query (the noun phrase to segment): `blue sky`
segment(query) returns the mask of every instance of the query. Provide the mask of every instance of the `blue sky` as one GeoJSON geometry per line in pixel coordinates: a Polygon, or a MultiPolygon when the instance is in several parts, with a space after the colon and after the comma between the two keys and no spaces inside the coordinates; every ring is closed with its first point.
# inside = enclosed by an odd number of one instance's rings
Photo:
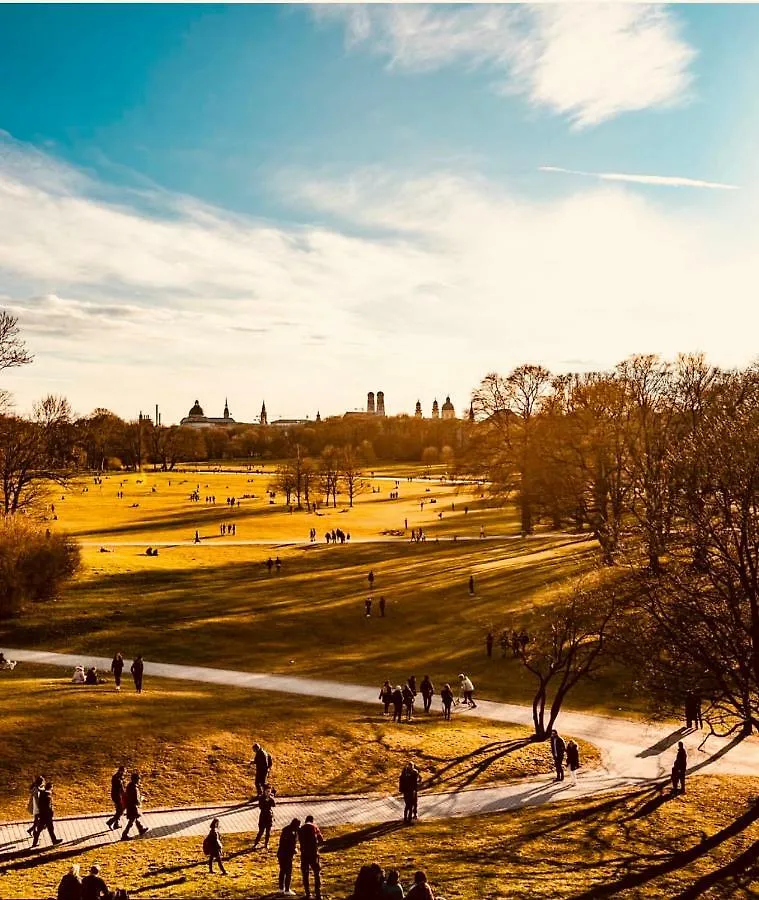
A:
{"type": "Polygon", "coordinates": [[[328,414],[359,406],[367,390],[385,390],[388,412],[411,411],[418,396],[426,409],[449,393],[460,410],[485,372],[537,360],[558,371],[604,367],[631,353],[703,350],[725,366],[752,360],[758,315],[749,286],[756,276],[755,108],[759,11],[755,6],[377,6],[0,6],[0,304],[17,314],[37,361],[3,380],[23,409],[46,392],[66,393],[79,413],[104,405],[127,417],[158,402],[167,421],[181,418],[197,396],[212,415],[228,395],[233,416],[250,421],[264,399],[274,416],[328,414]]]}

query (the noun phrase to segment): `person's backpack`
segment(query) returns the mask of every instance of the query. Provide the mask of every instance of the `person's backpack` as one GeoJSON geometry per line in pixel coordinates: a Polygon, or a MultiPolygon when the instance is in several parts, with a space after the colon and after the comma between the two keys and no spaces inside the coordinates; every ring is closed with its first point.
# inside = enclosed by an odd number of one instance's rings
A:
{"type": "Polygon", "coordinates": [[[211,841],[211,833],[209,832],[206,836],[203,841],[202,848],[203,854],[207,856],[211,855],[212,850],[211,841]]]}

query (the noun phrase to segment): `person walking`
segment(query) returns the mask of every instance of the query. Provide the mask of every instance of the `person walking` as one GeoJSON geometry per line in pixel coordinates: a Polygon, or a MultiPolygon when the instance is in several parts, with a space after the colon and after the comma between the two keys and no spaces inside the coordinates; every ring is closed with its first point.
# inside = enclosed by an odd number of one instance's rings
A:
{"type": "Polygon", "coordinates": [[[370,593],[373,589],[375,580],[375,576],[372,569],[370,571],[367,577],[370,593]]]}
{"type": "Polygon", "coordinates": [[[252,764],[255,768],[255,779],[256,797],[260,797],[264,792],[264,787],[268,780],[269,773],[273,764],[273,760],[270,754],[258,743],[254,743],[253,748],[253,757],[252,764]]]}
{"type": "Polygon", "coordinates": [[[444,720],[450,721],[451,717],[451,710],[454,700],[454,694],[449,684],[445,683],[441,692],[441,698],[444,714],[444,720]]]}
{"type": "Polygon", "coordinates": [[[566,744],[566,758],[568,767],[570,772],[570,776],[573,786],[577,786],[577,771],[580,767],[579,750],[577,743],[571,738],[566,744]]]}
{"type": "Polygon", "coordinates": [[[223,845],[220,835],[220,822],[219,818],[214,818],[210,824],[209,831],[204,839],[202,847],[204,855],[208,856],[209,873],[213,875],[213,863],[216,861],[222,876],[227,874],[222,861],[223,845]]]}
{"type": "Polygon", "coordinates": [[[81,888],[81,900],[111,900],[112,895],[107,886],[105,880],[101,877],[99,865],[95,864],[91,866],[89,874],[82,879],[81,888]]]}
{"type": "Polygon", "coordinates": [[[384,596],[380,596],[379,603],[380,617],[385,617],[386,601],[384,596]]]}
{"type": "Polygon", "coordinates": [[[392,695],[393,711],[393,722],[401,723],[402,712],[404,701],[404,696],[400,685],[397,685],[393,691],[392,695]]]}
{"type": "Polygon", "coordinates": [[[127,841],[132,825],[136,824],[140,837],[148,832],[149,828],[142,825],[141,820],[142,813],[141,809],[142,803],[142,797],[140,788],[141,778],[139,773],[135,772],[131,775],[130,781],[126,788],[126,826],[120,839],[127,841]]]}
{"type": "Polygon", "coordinates": [[[267,560],[266,564],[268,571],[269,574],[271,574],[274,563],[270,556],[267,560]]]}
{"type": "Polygon", "coordinates": [[[477,705],[474,700],[474,686],[472,680],[464,673],[459,674],[460,688],[463,697],[463,701],[471,708],[476,708],[477,705]]]}
{"type": "Polygon", "coordinates": [[[120,691],[121,681],[121,677],[124,666],[124,660],[121,652],[117,652],[114,657],[111,664],[111,671],[114,676],[115,687],[117,691],[120,691]]]}
{"type": "Polygon", "coordinates": [[[27,829],[27,833],[31,836],[38,830],[39,818],[39,795],[45,788],[45,778],[40,775],[35,779],[30,788],[30,792],[27,810],[33,818],[32,825],[27,829]]]}
{"type": "Polygon", "coordinates": [[[551,753],[556,772],[556,781],[560,782],[564,780],[564,770],[563,765],[566,749],[566,745],[563,739],[554,728],[551,733],[550,744],[551,753]]]}
{"type": "Polygon", "coordinates": [[[383,704],[383,714],[385,717],[389,716],[390,705],[393,703],[393,689],[388,680],[385,680],[380,690],[379,697],[383,704]]]}
{"type": "Polygon", "coordinates": [[[138,654],[135,658],[130,668],[130,671],[132,675],[137,693],[142,693],[144,670],[144,662],[141,654],[138,654]]]}
{"type": "Polygon", "coordinates": [[[263,793],[259,799],[258,803],[260,812],[259,811],[258,831],[253,846],[254,851],[257,847],[262,836],[264,836],[264,849],[268,850],[271,832],[274,821],[274,815],[273,810],[276,804],[275,797],[277,791],[268,784],[264,784],[263,793]]]}
{"type": "Polygon", "coordinates": [[[406,721],[411,723],[413,716],[413,711],[415,696],[415,694],[408,683],[402,687],[402,692],[403,704],[406,711],[406,721]]]}
{"type": "Polygon", "coordinates": [[[431,708],[432,700],[434,693],[434,686],[429,676],[430,675],[425,675],[420,686],[420,692],[422,696],[424,712],[429,713],[431,708]]]}
{"type": "Polygon", "coordinates": [[[309,876],[313,872],[314,890],[315,900],[321,900],[321,885],[319,847],[324,841],[322,834],[314,822],[314,816],[308,815],[298,832],[301,861],[301,872],[303,881],[305,897],[309,900],[311,893],[309,882],[309,876]]]}
{"type": "Polygon", "coordinates": [[[119,828],[121,816],[124,813],[126,805],[126,794],[124,780],[126,770],[124,766],[119,766],[117,770],[113,775],[111,779],[110,795],[115,811],[113,816],[106,820],[106,824],[110,830],[115,830],[119,828]]]}
{"type": "Polygon", "coordinates": [[[277,852],[277,858],[279,866],[278,884],[280,893],[286,896],[297,896],[291,888],[293,869],[294,857],[297,852],[299,830],[302,822],[297,818],[293,818],[290,824],[284,828],[280,834],[277,852]]]}
{"type": "Polygon", "coordinates": [[[403,797],[404,801],[404,824],[411,824],[412,820],[416,817],[417,797],[418,791],[421,781],[421,776],[418,770],[412,762],[408,762],[404,767],[399,778],[399,791],[403,797]]]}
{"type": "Polygon", "coordinates": [[[493,633],[489,631],[486,637],[486,651],[488,658],[492,658],[492,654],[494,642],[494,638],[493,633]]]}
{"type": "Polygon", "coordinates": [[[681,740],[678,744],[678,748],[673,766],[671,775],[672,779],[673,793],[685,793],[685,784],[687,768],[687,753],[681,740]]]}
{"type": "Polygon", "coordinates": [[[372,601],[372,597],[365,599],[365,617],[371,617],[372,601]]]}
{"type": "Polygon", "coordinates": [[[72,864],[68,872],[63,876],[57,890],[57,900],[82,900],[82,880],[79,875],[80,871],[80,864],[72,864]]]}
{"type": "Polygon", "coordinates": [[[62,843],[62,839],[56,836],[54,826],[54,811],[52,791],[53,791],[53,782],[47,781],[38,796],[38,818],[33,835],[32,848],[38,846],[40,834],[43,830],[47,830],[51,843],[55,846],[62,843]]]}

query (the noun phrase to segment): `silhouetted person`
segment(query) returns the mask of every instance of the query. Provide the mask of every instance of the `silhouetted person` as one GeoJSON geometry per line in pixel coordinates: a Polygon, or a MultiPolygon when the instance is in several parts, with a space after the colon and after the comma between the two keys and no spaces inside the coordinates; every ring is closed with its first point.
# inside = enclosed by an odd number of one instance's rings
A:
{"type": "Polygon", "coordinates": [[[672,770],[672,776],[673,794],[678,792],[685,794],[685,783],[687,767],[687,753],[681,740],[678,744],[678,748],[672,770]]]}
{"type": "Polygon", "coordinates": [[[135,658],[130,668],[130,671],[132,675],[137,693],[141,693],[142,691],[144,670],[144,663],[141,654],[138,654],[135,658]]]}
{"type": "Polygon", "coordinates": [[[367,598],[365,601],[365,617],[371,617],[372,602],[372,598],[367,598]]]}
{"type": "Polygon", "coordinates": [[[403,704],[406,710],[406,721],[409,722],[412,720],[415,694],[412,690],[408,683],[402,689],[403,704]]]}
{"type": "Polygon", "coordinates": [[[426,874],[421,871],[416,871],[414,878],[414,883],[406,896],[406,900],[435,900],[434,896],[427,880],[426,874]]]}
{"type": "Polygon", "coordinates": [[[120,827],[120,819],[125,810],[126,799],[124,778],[126,770],[124,766],[119,766],[117,770],[111,778],[110,797],[115,809],[114,815],[105,821],[109,829],[114,830],[120,827]]]}
{"type": "Polygon", "coordinates": [[[100,875],[100,867],[96,864],[90,868],[89,874],[82,879],[81,892],[81,896],[82,900],[110,900],[111,894],[104,879],[100,875]]]}
{"type": "Polygon", "coordinates": [[[138,832],[141,836],[148,832],[149,828],[141,824],[141,810],[142,798],[140,788],[140,777],[139,773],[135,772],[131,776],[130,781],[126,789],[126,815],[127,821],[126,826],[122,834],[122,840],[126,840],[133,824],[136,824],[138,832]]]}
{"type": "Polygon", "coordinates": [[[556,772],[556,781],[560,782],[564,780],[564,772],[563,763],[566,750],[566,746],[564,741],[558,733],[556,729],[553,729],[551,734],[550,743],[551,753],[556,772]]]}
{"type": "Polygon", "coordinates": [[[441,692],[441,699],[443,706],[445,720],[451,720],[451,710],[454,700],[454,694],[449,684],[445,683],[441,692]]]}
{"type": "Polygon", "coordinates": [[[492,657],[492,653],[494,641],[494,637],[491,631],[487,633],[486,640],[486,649],[487,655],[490,659],[492,657]]]}
{"type": "Polygon", "coordinates": [[[380,617],[385,617],[386,601],[384,596],[381,596],[379,600],[380,617]]]}
{"type": "Polygon", "coordinates": [[[222,861],[223,845],[220,835],[220,819],[214,818],[210,824],[209,832],[203,843],[203,848],[204,854],[208,857],[209,867],[209,873],[213,874],[213,863],[216,861],[222,876],[227,874],[222,861]]]}
{"type": "Polygon", "coordinates": [[[399,724],[402,720],[402,712],[404,699],[401,687],[399,685],[394,688],[392,695],[393,710],[393,722],[398,722],[399,724]]]}
{"type": "Polygon", "coordinates": [[[54,846],[62,843],[62,839],[58,838],[55,833],[54,826],[54,812],[52,792],[53,788],[52,782],[47,781],[45,785],[44,789],[40,791],[38,798],[39,814],[36,828],[33,837],[32,847],[37,847],[40,835],[43,830],[47,830],[51,841],[54,846]]]}
{"type": "Polygon", "coordinates": [[[421,776],[418,770],[411,761],[404,766],[399,779],[399,791],[402,795],[404,799],[404,824],[411,824],[413,818],[416,818],[416,812],[418,800],[417,798],[419,787],[421,783],[421,776]]]}
{"type": "Polygon", "coordinates": [[[57,891],[57,900],[82,900],[82,881],[79,876],[80,868],[80,864],[73,864],[70,868],[69,872],[64,875],[59,884],[57,891]]]}
{"type": "Polygon", "coordinates": [[[420,685],[420,692],[422,695],[424,712],[429,714],[434,694],[434,686],[430,679],[429,675],[425,675],[420,685]]]}
{"type": "Polygon", "coordinates": [[[310,898],[311,894],[309,882],[309,874],[313,872],[315,900],[321,900],[321,887],[319,847],[323,842],[323,838],[319,828],[315,825],[313,815],[308,815],[304,823],[300,828],[298,834],[301,858],[301,870],[306,898],[310,898]]]}
{"type": "Polygon", "coordinates": [[[264,849],[268,849],[272,826],[273,828],[274,816],[273,810],[276,804],[275,797],[276,791],[267,784],[264,786],[263,793],[258,802],[260,813],[259,811],[258,831],[254,842],[253,849],[255,850],[262,836],[264,837],[264,849]]]}
{"type": "Polygon", "coordinates": [[[379,695],[379,698],[382,702],[384,707],[383,714],[388,717],[390,706],[393,701],[393,688],[387,680],[382,685],[379,695]]]}
{"type": "Polygon", "coordinates": [[[268,776],[272,766],[273,761],[271,755],[259,743],[255,743],[252,748],[254,755],[252,762],[255,768],[255,785],[257,798],[264,794],[264,787],[268,780],[268,776]]]}
{"type": "Polygon", "coordinates": [[[368,582],[370,591],[373,589],[374,582],[375,580],[375,576],[372,570],[371,569],[367,577],[368,582]]]}
{"type": "Polygon", "coordinates": [[[280,573],[282,564],[280,558],[277,556],[275,559],[275,564],[278,575],[280,573]]]}
{"type": "Polygon", "coordinates": [[[286,895],[295,895],[291,888],[294,857],[297,851],[298,835],[301,824],[300,819],[294,818],[289,825],[282,829],[279,840],[277,855],[279,866],[279,875],[278,879],[280,892],[286,895]]]}
{"type": "Polygon", "coordinates": [[[577,785],[577,770],[580,765],[579,752],[579,748],[576,742],[571,738],[566,745],[566,755],[567,765],[569,769],[571,778],[573,785],[577,785]]]}

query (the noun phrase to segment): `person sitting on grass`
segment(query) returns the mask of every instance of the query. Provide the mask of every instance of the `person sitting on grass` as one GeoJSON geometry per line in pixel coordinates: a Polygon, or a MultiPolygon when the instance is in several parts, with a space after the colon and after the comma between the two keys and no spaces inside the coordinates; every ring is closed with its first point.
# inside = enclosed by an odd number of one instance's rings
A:
{"type": "Polygon", "coordinates": [[[79,875],[80,869],[80,864],[73,864],[70,868],[68,873],[63,876],[57,890],[57,900],[81,900],[82,896],[82,881],[79,875]]]}
{"type": "Polygon", "coordinates": [[[85,876],[82,880],[81,889],[81,896],[82,900],[110,900],[111,894],[104,880],[100,875],[100,867],[96,864],[91,867],[89,875],[85,876]]]}
{"type": "MultiPolygon", "coordinates": [[[[426,874],[422,871],[416,871],[414,878],[414,884],[406,896],[406,900],[436,900],[428,882],[426,874]]],[[[437,899],[442,900],[442,898],[437,899]]]]}
{"type": "Polygon", "coordinates": [[[84,667],[80,665],[75,666],[73,675],[71,681],[72,684],[85,684],[85,678],[84,667]]]}
{"type": "Polygon", "coordinates": [[[382,890],[381,896],[384,898],[401,898],[401,900],[406,896],[400,882],[400,876],[398,870],[393,869],[388,872],[382,890]]]}
{"type": "Polygon", "coordinates": [[[5,658],[4,654],[0,651],[0,670],[12,670],[16,667],[17,663],[16,661],[9,660],[5,658]]]}

